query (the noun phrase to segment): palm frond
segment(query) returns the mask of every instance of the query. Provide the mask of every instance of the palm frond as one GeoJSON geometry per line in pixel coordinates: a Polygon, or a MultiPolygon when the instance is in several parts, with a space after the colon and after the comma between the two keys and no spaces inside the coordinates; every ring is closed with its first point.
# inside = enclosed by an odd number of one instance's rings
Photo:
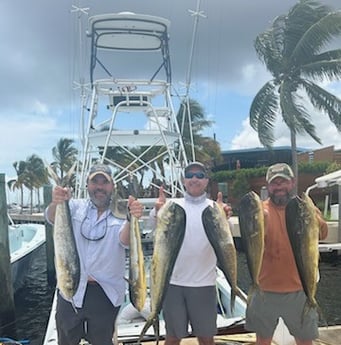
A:
{"type": "Polygon", "coordinates": [[[341,100],[337,97],[324,89],[313,83],[308,81],[302,80],[302,85],[306,91],[310,99],[310,100],[314,107],[328,114],[330,120],[336,127],[338,131],[341,131],[341,100]]]}
{"type": "MultiPolygon", "coordinates": [[[[319,60],[321,61],[315,60],[316,61],[301,66],[300,71],[301,69],[301,76],[305,76],[312,79],[317,79],[321,81],[328,80],[330,81],[340,79],[341,77],[341,56],[337,59],[329,60],[319,60]]],[[[341,49],[340,52],[341,54],[341,49]]]]}
{"type": "Polygon", "coordinates": [[[285,36],[285,42],[284,55],[288,57],[292,56],[295,49],[302,44],[301,41],[304,34],[313,24],[317,22],[323,17],[330,12],[330,8],[324,5],[322,5],[318,2],[313,0],[301,0],[294,6],[291,9],[288,13],[286,21],[285,36]]]}
{"type": "Polygon", "coordinates": [[[325,61],[340,60],[341,58],[341,49],[334,49],[336,50],[331,50],[324,52],[320,54],[314,55],[311,58],[311,62],[320,61],[325,61]]]}
{"type": "Polygon", "coordinates": [[[272,27],[257,36],[255,40],[254,45],[256,52],[260,60],[264,62],[270,72],[276,77],[281,73],[282,66],[283,50],[283,44],[284,24],[285,16],[277,16],[273,22],[272,27]]]}
{"type": "Polygon", "coordinates": [[[305,61],[310,59],[313,55],[321,51],[322,48],[335,37],[341,33],[341,11],[332,12],[324,14],[324,11],[321,11],[321,15],[324,15],[320,18],[317,17],[313,19],[307,17],[307,19],[311,24],[302,35],[291,54],[291,64],[301,63],[305,61]],[[312,21],[318,19],[318,21],[314,22],[312,21]]]}
{"type": "Polygon", "coordinates": [[[282,113],[283,120],[291,131],[295,134],[302,134],[305,132],[311,136],[315,141],[321,144],[321,140],[317,135],[315,130],[315,126],[311,123],[309,114],[306,109],[303,105],[301,100],[297,93],[292,92],[292,86],[289,82],[285,82],[281,85],[280,100],[280,105],[282,113]]]}
{"type": "Polygon", "coordinates": [[[259,126],[260,118],[265,118],[267,123],[271,122],[275,120],[278,109],[278,98],[276,93],[277,91],[273,81],[269,81],[260,89],[254,98],[251,105],[249,114],[250,118],[250,123],[251,127],[257,131],[259,131],[259,126]]]}
{"type": "Polygon", "coordinates": [[[277,89],[272,80],[264,85],[254,98],[250,108],[249,118],[251,127],[258,132],[258,136],[260,141],[264,146],[269,147],[273,144],[275,138],[273,132],[275,120],[278,114],[279,107],[278,106],[278,100],[277,89]]]}

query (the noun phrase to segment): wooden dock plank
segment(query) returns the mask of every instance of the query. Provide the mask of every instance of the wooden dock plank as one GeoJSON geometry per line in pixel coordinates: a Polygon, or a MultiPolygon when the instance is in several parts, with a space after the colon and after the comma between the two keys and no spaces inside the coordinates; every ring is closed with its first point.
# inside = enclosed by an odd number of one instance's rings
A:
{"type": "Polygon", "coordinates": [[[314,342],[314,345],[340,345],[341,343],[341,325],[336,325],[338,326],[334,326],[322,327],[319,329],[320,335],[318,340],[314,342]]]}
{"type": "MultiPolygon", "coordinates": [[[[341,324],[336,326],[322,327],[319,329],[320,335],[318,339],[312,343],[315,345],[341,345],[341,324]]],[[[255,345],[256,341],[255,333],[242,333],[244,334],[225,335],[227,336],[221,335],[215,337],[215,343],[218,345],[255,345]]],[[[191,337],[182,340],[181,345],[198,345],[197,338],[191,337]]],[[[155,345],[155,341],[148,341],[142,343],[145,345],[155,345]]],[[[159,343],[160,345],[164,345],[164,340],[160,340],[159,343]]],[[[273,345],[280,345],[282,344],[277,344],[273,343],[273,345]]]]}

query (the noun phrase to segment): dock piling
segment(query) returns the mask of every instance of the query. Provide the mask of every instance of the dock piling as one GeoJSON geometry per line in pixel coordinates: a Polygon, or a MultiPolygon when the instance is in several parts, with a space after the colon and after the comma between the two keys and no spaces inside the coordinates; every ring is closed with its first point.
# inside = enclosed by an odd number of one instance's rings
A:
{"type": "MultiPolygon", "coordinates": [[[[56,284],[56,275],[54,261],[54,255],[53,232],[53,226],[50,224],[45,220],[46,245],[46,251],[47,273],[47,279],[49,286],[55,286],[56,284]]],[[[52,199],[52,186],[50,185],[45,185],[43,189],[43,193],[44,201],[45,208],[49,205],[52,199]]]]}
{"type": "Polygon", "coordinates": [[[0,302],[0,330],[1,334],[14,336],[16,331],[15,326],[16,322],[15,313],[14,295],[12,282],[9,243],[8,224],[7,205],[6,195],[5,174],[0,174],[0,302]]]}

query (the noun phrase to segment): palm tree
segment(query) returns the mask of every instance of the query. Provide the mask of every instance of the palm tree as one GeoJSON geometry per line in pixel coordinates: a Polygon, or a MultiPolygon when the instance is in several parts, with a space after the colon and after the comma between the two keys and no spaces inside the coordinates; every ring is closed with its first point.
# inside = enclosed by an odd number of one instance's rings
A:
{"type": "Polygon", "coordinates": [[[257,131],[260,142],[266,147],[271,148],[274,141],[274,124],[277,116],[281,115],[283,120],[290,130],[293,166],[296,177],[298,172],[297,164],[296,135],[306,132],[317,142],[322,143],[316,132],[315,126],[311,123],[309,113],[306,106],[310,104],[315,110],[328,115],[331,122],[336,126],[337,130],[341,132],[341,100],[318,85],[318,81],[341,79],[341,49],[322,51],[326,44],[341,33],[341,11],[332,12],[330,8],[313,0],[300,0],[296,5],[292,7],[288,14],[277,17],[270,28],[256,37],[255,48],[258,55],[274,78],[267,82],[257,93],[251,105],[250,112],[250,125],[257,131]]]}
{"type": "Polygon", "coordinates": [[[78,151],[73,145],[74,141],[73,139],[66,138],[62,138],[58,141],[56,146],[52,148],[52,154],[55,160],[55,161],[51,163],[52,166],[58,175],[58,170],[60,177],[62,180],[64,176],[69,170],[77,159],[78,151]]]}
{"type": "Polygon", "coordinates": [[[40,199],[39,190],[42,186],[48,182],[47,173],[42,159],[36,155],[33,154],[24,161],[14,162],[13,166],[17,174],[17,178],[9,180],[7,183],[10,190],[20,189],[21,207],[20,213],[22,213],[23,207],[23,196],[24,186],[30,190],[30,209],[32,214],[33,208],[33,193],[34,189],[37,189],[38,195],[38,204],[40,208],[40,199]]]}
{"type": "Polygon", "coordinates": [[[23,199],[24,195],[23,190],[25,183],[25,176],[26,162],[24,161],[16,161],[12,164],[16,172],[17,176],[15,179],[12,179],[7,182],[8,188],[11,190],[19,189],[20,191],[20,213],[22,213],[23,209],[23,199]]]}
{"type": "Polygon", "coordinates": [[[204,129],[211,126],[213,122],[205,118],[204,110],[198,102],[190,98],[188,102],[184,101],[181,104],[177,115],[177,119],[185,148],[187,157],[191,157],[191,160],[198,160],[212,167],[213,162],[218,162],[221,155],[219,144],[213,139],[203,136],[201,133],[204,129]]]}
{"type": "Polygon", "coordinates": [[[24,173],[25,177],[25,181],[24,183],[26,187],[30,190],[30,208],[31,214],[33,211],[33,192],[36,188],[38,197],[38,205],[40,209],[40,197],[39,190],[44,184],[48,183],[48,177],[47,172],[42,159],[38,155],[33,154],[26,159],[26,164],[24,173]]]}

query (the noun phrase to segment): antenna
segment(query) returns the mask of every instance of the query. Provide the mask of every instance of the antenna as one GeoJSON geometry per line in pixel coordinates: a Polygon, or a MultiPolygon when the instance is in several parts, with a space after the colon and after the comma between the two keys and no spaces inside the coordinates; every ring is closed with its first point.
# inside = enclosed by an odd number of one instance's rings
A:
{"type": "Polygon", "coordinates": [[[201,17],[207,18],[206,17],[203,12],[204,11],[200,11],[200,0],[197,0],[197,6],[195,11],[189,10],[189,11],[194,18],[194,23],[193,27],[192,40],[188,66],[186,78],[186,92],[185,96],[186,102],[186,106],[184,110],[184,112],[187,107],[188,119],[189,129],[191,145],[192,153],[192,160],[195,161],[195,156],[194,143],[192,126],[192,122],[190,109],[189,98],[189,91],[191,82],[192,64],[197,34],[197,29],[200,16],[201,17]]]}

